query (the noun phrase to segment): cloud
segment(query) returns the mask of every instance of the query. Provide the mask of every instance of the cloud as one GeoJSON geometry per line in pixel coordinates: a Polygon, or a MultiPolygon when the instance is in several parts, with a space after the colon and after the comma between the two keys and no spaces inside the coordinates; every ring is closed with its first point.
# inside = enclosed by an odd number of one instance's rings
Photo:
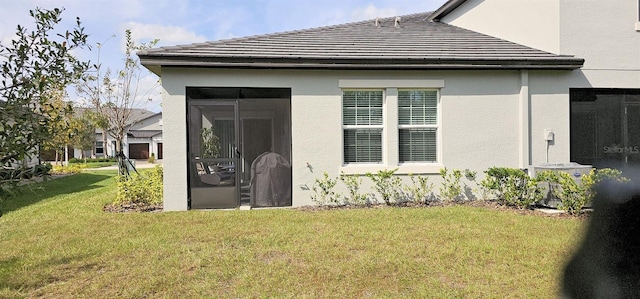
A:
{"type": "Polygon", "coordinates": [[[133,39],[136,43],[145,42],[155,39],[159,39],[159,45],[174,45],[196,43],[206,41],[206,37],[192,32],[182,27],[174,26],[167,26],[155,24],[146,24],[135,22],[128,22],[121,26],[123,32],[127,29],[131,30],[133,39]]]}
{"type": "Polygon", "coordinates": [[[392,17],[398,15],[398,11],[393,8],[379,8],[372,4],[370,4],[363,8],[358,8],[352,12],[352,20],[356,21],[374,19],[378,17],[392,17]]]}

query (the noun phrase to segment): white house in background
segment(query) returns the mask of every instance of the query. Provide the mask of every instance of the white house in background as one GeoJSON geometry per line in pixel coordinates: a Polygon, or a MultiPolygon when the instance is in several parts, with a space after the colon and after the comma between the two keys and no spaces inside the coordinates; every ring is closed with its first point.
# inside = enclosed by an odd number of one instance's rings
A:
{"type": "Polygon", "coordinates": [[[440,168],[482,170],[495,166],[525,168],[544,163],[576,162],[604,166],[638,163],[640,139],[640,31],[637,0],[584,0],[448,0],[438,11],[297,31],[139,51],[142,64],[162,78],[165,150],[165,210],[238,207],[248,199],[251,206],[312,204],[310,186],[325,172],[334,177],[341,173],[356,174],[398,168],[398,174],[437,175],[440,168]],[[251,196],[259,181],[281,184],[270,180],[254,166],[265,165],[259,156],[263,152],[275,152],[287,162],[272,165],[282,173],[290,167],[291,180],[285,180],[293,201],[258,202],[251,196]]]}
{"type": "MultiPolygon", "coordinates": [[[[127,133],[123,141],[123,152],[131,159],[148,159],[152,153],[158,159],[163,159],[162,118],[162,112],[157,113],[142,109],[133,109],[131,121],[127,129],[127,133]]],[[[103,141],[103,133],[101,129],[96,129],[96,138],[95,157],[102,157],[106,156],[113,157],[116,155],[116,140],[107,133],[107,142],[106,147],[103,141]]],[[[81,150],[75,148],[74,153],[74,157],[79,158],[82,156],[81,150]]],[[[92,156],[92,152],[86,151],[85,156],[92,156]]]]}

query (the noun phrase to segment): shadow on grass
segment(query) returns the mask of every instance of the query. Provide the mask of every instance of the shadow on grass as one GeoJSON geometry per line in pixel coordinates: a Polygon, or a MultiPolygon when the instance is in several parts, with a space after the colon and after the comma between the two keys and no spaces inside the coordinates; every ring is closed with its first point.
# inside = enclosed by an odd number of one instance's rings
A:
{"type": "Polygon", "coordinates": [[[29,261],[15,257],[5,260],[0,260],[0,269],[5,269],[5,271],[0,271],[0,289],[8,289],[14,294],[19,294],[24,295],[51,284],[67,281],[79,273],[86,271],[96,271],[103,267],[95,263],[83,263],[82,261],[88,258],[88,254],[83,255],[67,256],[49,258],[40,262],[36,265],[24,265],[29,261]],[[30,271],[30,275],[10,275],[23,272],[30,267],[35,267],[30,271]]]}
{"type": "Polygon", "coordinates": [[[56,196],[63,194],[70,194],[85,191],[102,187],[98,183],[107,179],[111,179],[115,174],[115,170],[111,176],[110,173],[80,173],[64,177],[53,179],[49,179],[44,182],[31,184],[22,186],[17,194],[4,200],[0,205],[0,215],[5,214],[56,196]]]}

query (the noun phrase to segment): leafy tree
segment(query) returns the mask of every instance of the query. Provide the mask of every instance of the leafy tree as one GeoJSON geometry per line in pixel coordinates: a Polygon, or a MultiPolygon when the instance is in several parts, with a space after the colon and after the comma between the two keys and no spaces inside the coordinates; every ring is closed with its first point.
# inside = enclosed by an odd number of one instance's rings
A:
{"type": "MultiPolygon", "coordinates": [[[[93,65],[94,70],[93,74],[85,76],[83,81],[78,88],[79,93],[88,97],[88,102],[97,112],[99,116],[95,118],[97,127],[103,130],[103,141],[106,146],[106,133],[116,141],[116,155],[119,159],[120,174],[129,174],[123,160],[124,155],[122,145],[129,128],[134,119],[134,108],[141,108],[147,100],[152,89],[141,91],[141,81],[145,76],[138,60],[135,56],[135,51],[152,48],[159,41],[156,39],[146,43],[135,44],[130,30],[125,30],[125,47],[124,68],[114,73],[108,68],[103,75],[100,63],[93,65]]],[[[97,44],[99,50],[101,44],[97,44]]]]}
{"type": "Polygon", "coordinates": [[[53,135],[50,138],[43,140],[40,145],[42,150],[53,150],[55,153],[55,162],[57,163],[64,152],[66,147],[71,143],[71,139],[74,134],[74,128],[71,127],[70,120],[73,116],[73,111],[70,102],[65,101],[66,93],[64,90],[57,89],[59,90],[49,90],[46,94],[49,98],[49,104],[45,110],[45,114],[50,115],[52,120],[49,125],[53,135]]]}
{"type": "Polygon", "coordinates": [[[108,68],[102,75],[100,64],[93,64],[94,74],[85,76],[84,81],[78,88],[79,92],[88,97],[90,105],[95,109],[100,116],[96,119],[98,126],[116,140],[116,151],[121,154],[123,140],[127,133],[127,129],[133,120],[134,108],[140,108],[148,99],[150,90],[145,92],[140,90],[140,82],[144,77],[143,71],[135,55],[135,51],[151,48],[157,43],[158,39],[145,43],[136,44],[133,40],[131,30],[125,30],[125,47],[124,68],[114,73],[108,68]],[[101,77],[103,82],[97,82],[101,77]]]}
{"type": "Polygon", "coordinates": [[[82,158],[86,159],[85,151],[93,151],[95,147],[96,125],[94,124],[99,123],[94,119],[99,115],[89,110],[84,110],[84,111],[74,114],[70,121],[70,128],[72,133],[71,144],[75,148],[82,150],[82,158]]]}
{"type": "MultiPolygon", "coordinates": [[[[4,120],[0,124],[0,167],[4,170],[18,166],[36,153],[40,144],[55,134],[55,126],[50,126],[63,116],[51,113],[52,109],[49,93],[53,90],[62,90],[69,84],[78,79],[88,69],[89,63],[80,61],[71,54],[73,50],[85,46],[87,37],[78,18],[72,30],[57,31],[56,27],[61,21],[62,9],[55,8],[51,10],[37,8],[29,12],[35,23],[35,30],[29,31],[21,25],[17,26],[16,38],[8,45],[0,44],[0,119],[4,120]]],[[[0,180],[0,193],[17,184],[18,177],[12,176],[0,180]]]]}

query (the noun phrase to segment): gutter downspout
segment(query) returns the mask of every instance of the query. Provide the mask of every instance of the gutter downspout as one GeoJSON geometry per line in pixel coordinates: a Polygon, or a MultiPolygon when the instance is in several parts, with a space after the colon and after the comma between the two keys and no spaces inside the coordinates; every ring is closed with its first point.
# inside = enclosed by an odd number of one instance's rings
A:
{"type": "Polygon", "coordinates": [[[519,97],[519,119],[520,123],[519,127],[520,133],[520,155],[519,168],[523,169],[528,168],[531,163],[531,151],[530,147],[531,127],[531,117],[530,108],[531,104],[529,90],[529,74],[528,70],[521,70],[521,83],[519,97]]]}

